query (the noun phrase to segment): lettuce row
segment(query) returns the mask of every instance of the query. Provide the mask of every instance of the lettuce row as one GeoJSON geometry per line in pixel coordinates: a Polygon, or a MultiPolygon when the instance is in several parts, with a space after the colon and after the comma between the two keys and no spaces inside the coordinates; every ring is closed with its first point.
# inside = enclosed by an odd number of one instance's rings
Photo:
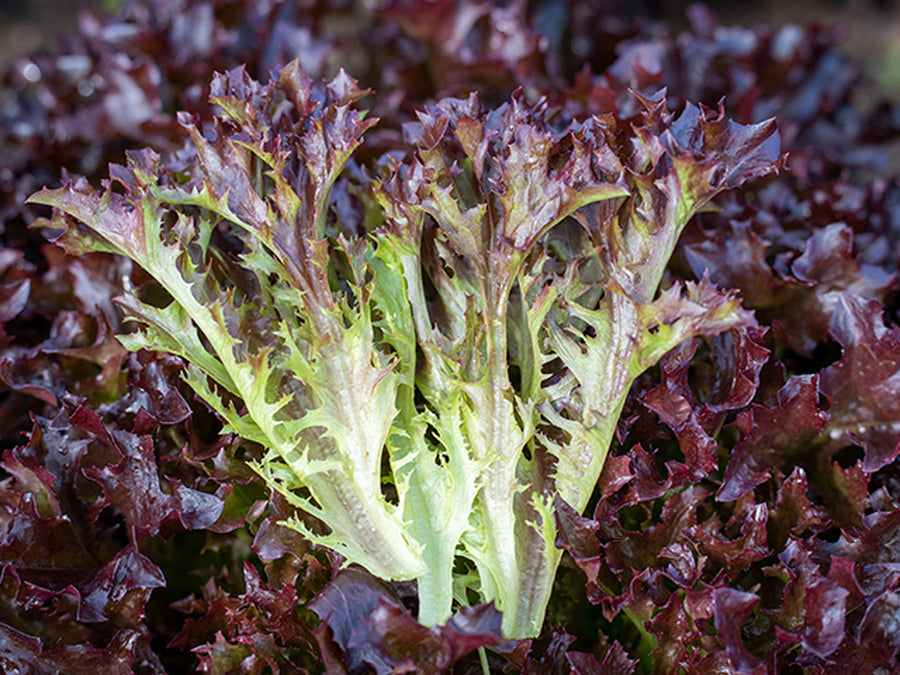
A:
{"type": "Polygon", "coordinates": [[[189,144],[163,159],[148,150],[129,155],[127,167],[112,166],[108,183],[98,192],[82,181],[36,194],[31,201],[57,207],[51,226],[65,231],[58,238],[73,253],[102,250],[126,255],[140,265],[172,299],[165,304],[142,299],[140,289],[119,301],[140,330],[120,337],[129,349],[155,349],[179,355],[191,365],[186,380],[235,432],[267,449],[253,469],[298,510],[291,526],[382,578],[418,580],[421,623],[446,622],[454,602],[496,601],[509,637],[535,636],[540,630],[559,559],[554,516],[562,501],[579,512],[585,508],[602,469],[628,389],[636,377],[684,339],[755,325],[734,294],[717,291],[707,279],[659,291],[665,268],[686,222],[719,192],[779,168],[779,137],[771,121],[742,127],[717,112],[688,105],[678,117],[669,113],[663,97],[636,96],[643,110],[628,126],[610,115],[561,125],[542,101],[527,103],[518,93],[496,110],[484,110],[477,97],[440,100],[403,129],[412,154],[384,157],[376,182],[355,166],[352,177],[341,176],[372,124],[355,104],[365,93],[343,73],[329,83],[313,83],[294,62],[267,86],[255,82],[239,69],[215,78],[212,101],[220,108],[216,124],[204,129],[183,115],[189,144]],[[365,208],[365,232],[357,234],[331,211],[332,189],[339,180],[365,208]]]}

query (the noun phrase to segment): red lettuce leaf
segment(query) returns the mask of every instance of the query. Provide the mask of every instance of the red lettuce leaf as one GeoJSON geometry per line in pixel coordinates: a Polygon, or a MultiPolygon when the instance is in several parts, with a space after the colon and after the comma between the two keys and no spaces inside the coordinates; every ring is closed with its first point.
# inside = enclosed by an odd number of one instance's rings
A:
{"type": "Polygon", "coordinates": [[[778,404],[773,407],[755,405],[751,407],[752,431],[734,449],[725,471],[722,485],[716,495],[719,500],[727,501],[736,499],[769,478],[773,469],[786,470],[790,461],[803,452],[806,445],[817,439],[829,420],[829,416],[819,408],[818,376],[793,376],[778,393],[778,404]]]}
{"type": "Polygon", "coordinates": [[[571,675],[631,675],[636,671],[637,661],[628,658],[627,653],[620,643],[616,642],[609,648],[600,662],[593,654],[571,651],[566,653],[566,658],[571,667],[571,675]]]}
{"type": "Polygon", "coordinates": [[[122,550],[111,560],[101,567],[89,571],[60,574],[60,570],[48,570],[19,566],[17,573],[31,602],[47,602],[57,596],[70,594],[75,598],[77,621],[98,622],[113,618],[129,625],[138,625],[143,618],[142,611],[149,597],[150,590],[164,586],[166,582],[159,569],[131,545],[122,550]]]}
{"type": "Polygon", "coordinates": [[[671,460],[665,466],[672,477],[686,472],[695,481],[718,467],[716,456],[718,445],[714,436],[726,418],[728,412],[746,407],[754,397],[759,383],[760,372],[769,355],[768,350],[763,347],[761,330],[753,327],[741,327],[719,335],[712,339],[712,357],[714,365],[702,371],[705,377],[691,376],[691,371],[700,365],[695,357],[698,345],[696,341],[686,342],[670,352],[660,362],[663,382],[643,395],[641,401],[674,431],[685,459],[684,470],[671,460]],[[706,399],[701,403],[691,385],[689,375],[694,382],[702,381],[704,389],[698,393],[706,399]]]}
{"type": "MultiPolygon", "coordinates": [[[[835,47],[841,31],[827,27],[727,27],[698,5],[689,9],[690,28],[677,35],[614,2],[514,3],[502,8],[480,3],[377,3],[376,13],[360,14],[353,3],[258,3],[247,0],[153,0],[128,4],[118,16],[85,15],[75,35],[58,43],[60,55],[34,54],[7,73],[3,122],[9,167],[0,174],[2,303],[3,442],[2,523],[3,670],[163,672],[157,654],[199,657],[164,669],[318,669],[314,663],[291,664],[274,656],[289,629],[279,608],[293,602],[280,583],[298,572],[291,541],[264,519],[253,546],[266,561],[276,620],[271,633],[254,631],[270,616],[236,591],[216,607],[221,621],[164,649],[182,623],[159,613],[139,629],[78,622],[75,592],[87,578],[107,580],[129,534],[103,490],[82,471],[107,466],[111,480],[127,466],[120,451],[68,422],[65,393],[76,394],[114,426],[139,438],[155,432],[157,459],[148,452],[135,458],[158,466],[141,474],[162,493],[166,535],[179,526],[170,477],[197,491],[251,480],[235,458],[254,451],[226,439],[212,444],[198,417],[177,423],[193,399],[173,384],[178,368],[172,363],[141,373],[154,356],[121,360],[110,350],[112,333],[121,329],[110,299],[121,292],[116,279],[142,280],[130,264],[104,256],[68,260],[24,225],[36,215],[23,196],[57,180],[61,164],[94,176],[128,147],[176,148],[182,141],[174,110],[189,109],[205,134],[209,127],[208,73],[241,65],[257,79],[296,55],[316,78],[347,64],[378,94],[372,114],[383,119],[367,140],[365,162],[384,149],[398,155],[401,126],[424,99],[466,95],[474,87],[491,107],[521,85],[527,101],[547,93],[554,130],[587,113],[612,114],[618,126],[639,122],[640,104],[627,90],[668,90],[668,102],[701,101],[714,107],[723,95],[741,124],[777,116],[792,169],[748,191],[717,199],[718,212],[701,213],[668,272],[674,277],[700,278],[706,268],[720,288],[735,288],[768,331],[767,342],[730,333],[703,345],[686,344],[662,362],[660,380],[642,380],[630,405],[638,420],[608,460],[593,518],[557,512],[560,541],[590,577],[587,593],[611,622],[606,633],[633,639],[635,627],[614,610],[625,607],[658,635],[664,651],[646,658],[657,671],[729,672],[758,663],[770,672],[891,672],[897,668],[897,467],[892,384],[897,300],[891,275],[897,270],[900,186],[883,173],[898,126],[895,106],[876,107],[872,115],[852,105],[858,70],[835,47]],[[741,602],[719,602],[734,613],[710,621],[722,582],[762,599],[741,621],[741,602]],[[785,373],[820,377],[802,401],[786,397],[785,373]],[[715,502],[716,461],[736,499],[715,502]],[[686,503],[694,521],[662,507],[667,500],[686,503]],[[769,555],[758,559],[763,505],[769,555]],[[803,437],[794,442],[775,432],[796,422],[803,437]],[[748,551],[754,557],[743,572],[726,562],[748,551]],[[28,576],[30,564],[47,565],[57,578],[28,576]],[[677,495],[697,483],[708,494],[694,501],[677,495]],[[614,542],[615,571],[605,567],[606,541],[614,542]],[[763,343],[773,351],[761,372],[758,367],[763,343]],[[674,641],[676,634],[694,651],[686,656],[674,641]],[[8,595],[16,569],[25,581],[8,595]],[[669,538],[652,527],[669,522],[669,538]],[[116,110],[127,95],[133,107],[116,110]],[[741,534],[743,519],[757,517],[741,534]]],[[[211,550],[250,550],[240,529],[227,536],[213,533],[203,554],[165,570],[170,587],[203,576],[211,550]]],[[[590,672],[604,652],[592,627],[554,667],[590,672]]],[[[301,600],[321,588],[324,567],[296,584],[301,600]]],[[[328,641],[331,668],[343,669],[341,647],[328,641]]],[[[632,659],[644,643],[623,638],[632,659]]],[[[233,506],[254,494],[230,491],[233,506]]]]}
{"type": "Polygon", "coordinates": [[[113,675],[130,675],[137,672],[148,674],[161,674],[166,672],[156,657],[141,643],[142,637],[135,630],[123,629],[116,633],[110,642],[102,647],[96,647],[88,643],[70,644],[58,642],[48,648],[44,647],[39,639],[21,632],[5,624],[0,624],[0,666],[7,673],[25,672],[52,673],[104,672],[113,675]]]}
{"type": "Polygon", "coordinates": [[[825,577],[815,582],[807,588],[804,601],[805,619],[805,628],[803,638],[803,647],[818,656],[825,658],[829,656],[838,648],[845,638],[845,623],[846,599],[850,592],[825,577]]]}
{"type": "Polygon", "coordinates": [[[98,414],[116,420],[116,424],[121,428],[129,429],[139,435],[153,431],[160,425],[174,425],[186,421],[192,413],[190,406],[177,386],[172,383],[178,376],[184,365],[180,359],[160,355],[151,361],[144,363],[136,355],[130,356],[126,376],[126,388],[124,393],[113,403],[97,407],[98,414]],[[139,416],[143,416],[142,427],[138,423],[139,416]]]}
{"type": "Polygon", "coordinates": [[[760,599],[757,595],[726,587],[715,589],[713,596],[715,611],[714,621],[716,629],[721,636],[724,643],[732,666],[736,672],[742,675],[747,675],[766,672],[764,668],[758,659],[753,656],[746,648],[742,635],[742,626],[758,603],[760,599]]]}
{"type": "Polygon", "coordinates": [[[767,261],[774,243],[760,238],[746,222],[732,221],[715,237],[687,244],[683,250],[694,274],[701,275],[708,271],[715,282],[725,287],[740,288],[743,302],[750,308],[757,310],[759,317],[768,324],[776,320],[779,338],[798,353],[811,354],[818,343],[826,342],[837,291],[847,291],[871,298],[883,298],[895,281],[894,277],[879,268],[861,263],[853,253],[852,230],[844,224],[830,224],[812,233],[788,269],[780,273],[767,261]]]}
{"type": "Polygon", "coordinates": [[[478,647],[489,645],[507,645],[500,632],[501,614],[489,604],[460,609],[444,626],[428,628],[416,622],[409,611],[403,608],[396,595],[387,585],[360,569],[348,568],[340,573],[308,606],[323,622],[315,632],[320,648],[328,654],[336,655],[335,646],[343,653],[343,661],[349,673],[368,667],[381,674],[395,672],[397,668],[415,667],[433,673],[446,672],[453,662],[478,647]]]}
{"type": "Polygon", "coordinates": [[[305,620],[297,611],[299,600],[294,583],[284,583],[279,586],[266,583],[251,564],[243,563],[245,591],[239,596],[228,595],[211,580],[204,586],[202,599],[190,598],[180,601],[176,606],[183,611],[204,613],[200,618],[187,618],[181,630],[171,642],[171,646],[191,649],[199,658],[199,668],[208,670],[233,669],[240,664],[244,672],[260,673],[271,672],[297,672],[303,659],[298,659],[298,654],[314,651],[314,641],[305,620]]]}
{"type": "Polygon", "coordinates": [[[900,454],[900,383],[897,376],[900,359],[900,329],[887,329],[881,321],[882,305],[876,300],[866,300],[856,295],[846,293],[838,296],[829,331],[844,349],[841,360],[824,369],[821,374],[821,390],[831,400],[829,434],[836,440],[844,437],[864,448],[863,471],[873,472],[895,460],[900,454]]]}
{"type": "Polygon", "coordinates": [[[97,414],[81,406],[70,417],[73,425],[93,436],[93,442],[102,444],[120,458],[119,463],[85,468],[84,474],[99,485],[109,503],[117,505],[123,512],[130,536],[137,542],[149,535],[156,535],[167,520],[178,519],[186,529],[201,529],[209,526],[217,520],[222,510],[222,502],[217,497],[189,488],[176,479],[168,479],[169,492],[164,492],[159,478],[152,436],[140,437],[132,433],[105,427],[97,414]]]}

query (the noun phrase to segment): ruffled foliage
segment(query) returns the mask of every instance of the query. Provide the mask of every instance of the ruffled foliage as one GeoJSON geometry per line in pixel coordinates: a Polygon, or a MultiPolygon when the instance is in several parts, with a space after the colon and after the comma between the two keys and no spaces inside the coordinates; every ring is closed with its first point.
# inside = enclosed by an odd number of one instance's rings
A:
{"type": "Polygon", "coordinates": [[[852,105],[856,69],[836,50],[837,30],[724,27],[700,5],[689,10],[690,28],[678,37],[612,3],[332,2],[132,1],[116,16],[85,14],[58,54],[33,54],[6,73],[0,247],[0,417],[4,422],[0,519],[0,662],[9,672],[481,672],[481,657],[496,673],[891,672],[897,668],[900,411],[896,278],[900,186],[884,172],[898,114],[885,104],[864,115],[852,105]]]}

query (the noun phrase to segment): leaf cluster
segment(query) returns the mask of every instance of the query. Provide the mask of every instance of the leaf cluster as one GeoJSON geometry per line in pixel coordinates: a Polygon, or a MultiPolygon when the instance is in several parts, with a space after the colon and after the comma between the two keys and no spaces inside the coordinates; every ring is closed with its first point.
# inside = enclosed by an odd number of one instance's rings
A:
{"type": "MultiPolygon", "coordinates": [[[[705,8],[691,8],[691,27],[678,36],[605,3],[309,3],[157,0],[129,4],[116,16],[87,15],[59,54],[35,54],[7,72],[3,117],[0,379],[3,391],[2,659],[5,668],[76,672],[88,665],[113,672],[480,671],[474,647],[491,644],[490,667],[511,672],[864,672],[896,668],[897,552],[896,232],[900,190],[884,171],[898,116],[888,104],[865,113],[854,106],[855,67],[839,54],[833,29],[721,27],[705,8]],[[308,475],[335,472],[333,448],[378,446],[380,461],[368,464],[386,518],[397,520],[398,550],[421,556],[420,534],[410,529],[406,453],[417,442],[429,447],[431,474],[446,482],[419,492],[478,504],[484,497],[453,492],[453,434],[486,439],[473,414],[487,409],[492,347],[472,332],[498,303],[484,273],[508,285],[505,398],[517,490],[512,499],[567,490],[579,497],[527,503],[525,523],[553,522],[553,536],[530,526],[514,534],[563,553],[541,638],[505,643],[495,608],[462,609],[440,629],[420,626],[420,595],[406,582],[382,583],[353,566],[339,573],[353,535],[312,547],[299,531],[325,542],[336,531],[316,511],[328,497],[295,487],[308,475]],[[23,200],[43,184],[58,184],[62,166],[89,178],[67,188],[83,222],[110,212],[101,246],[157,259],[156,282],[132,259],[98,252],[69,258],[26,224],[47,213],[23,200]],[[573,376],[610,362],[591,355],[603,345],[604,305],[614,298],[658,340],[637,374],[573,376]],[[625,388],[598,488],[559,485],[582,465],[559,450],[609,413],[606,385],[625,388]],[[343,404],[323,395],[338,381],[352,391],[390,391],[376,410],[357,406],[374,438],[324,424],[343,404]],[[738,184],[774,156],[760,121],[777,115],[790,170],[740,188],[738,184]],[[410,271],[401,262],[411,249],[419,255],[420,307],[400,321],[410,271]],[[355,356],[338,380],[324,369],[326,341],[355,356]],[[143,328],[132,333],[111,299],[122,294],[143,328]],[[518,184],[508,168],[536,155],[536,176],[518,184]],[[714,310],[738,307],[755,313],[716,327],[714,310]],[[647,224],[678,221],[680,238],[658,235],[647,224]],[[113,336],[125,332],[132,345],[163,349],[128,354],[113,336]],[[255,402],[265,429],[252,417],[243,390],[262,392],[255,402]],[[337,69],[342,65],[376,93],[369,98],[337,69]],[[309,452],[278,455],[272,436],[309,452]],[[198,318],[226,336],[218,346],[202,332],[198,318]],[[669,252],[661,264],[628,241],[669,252]],[[684,189],[735,188],[714,198],[684,189]],[[248,467],[278,466],[263,480],[248,467]],[[716,111],[723,95],[733,122],[716,111]],[[187,315],[185,305],[220,309],[187,315]],[[282,66],[298,54],[303,69],[282,66]]],[[[486,565],[482,540],[460,537],[453,572],[466,580],[486,565]]],[[[99,245],[69,220],[70,246],[99,245]]],[[[467,580],[455,588],[457,603],[482,587],[467,580]]]]}

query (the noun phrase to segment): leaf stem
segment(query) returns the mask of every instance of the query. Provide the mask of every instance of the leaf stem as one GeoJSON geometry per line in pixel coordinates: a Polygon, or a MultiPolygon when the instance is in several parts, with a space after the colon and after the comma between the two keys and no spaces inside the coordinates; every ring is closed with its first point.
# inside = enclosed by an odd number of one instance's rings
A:
{"type": "Polygon", "coordinates": [[[482,675],[490,675],[490,670],[486,650],[483,646],[478,647],[478,653],[482,671],[482,675]]]}

